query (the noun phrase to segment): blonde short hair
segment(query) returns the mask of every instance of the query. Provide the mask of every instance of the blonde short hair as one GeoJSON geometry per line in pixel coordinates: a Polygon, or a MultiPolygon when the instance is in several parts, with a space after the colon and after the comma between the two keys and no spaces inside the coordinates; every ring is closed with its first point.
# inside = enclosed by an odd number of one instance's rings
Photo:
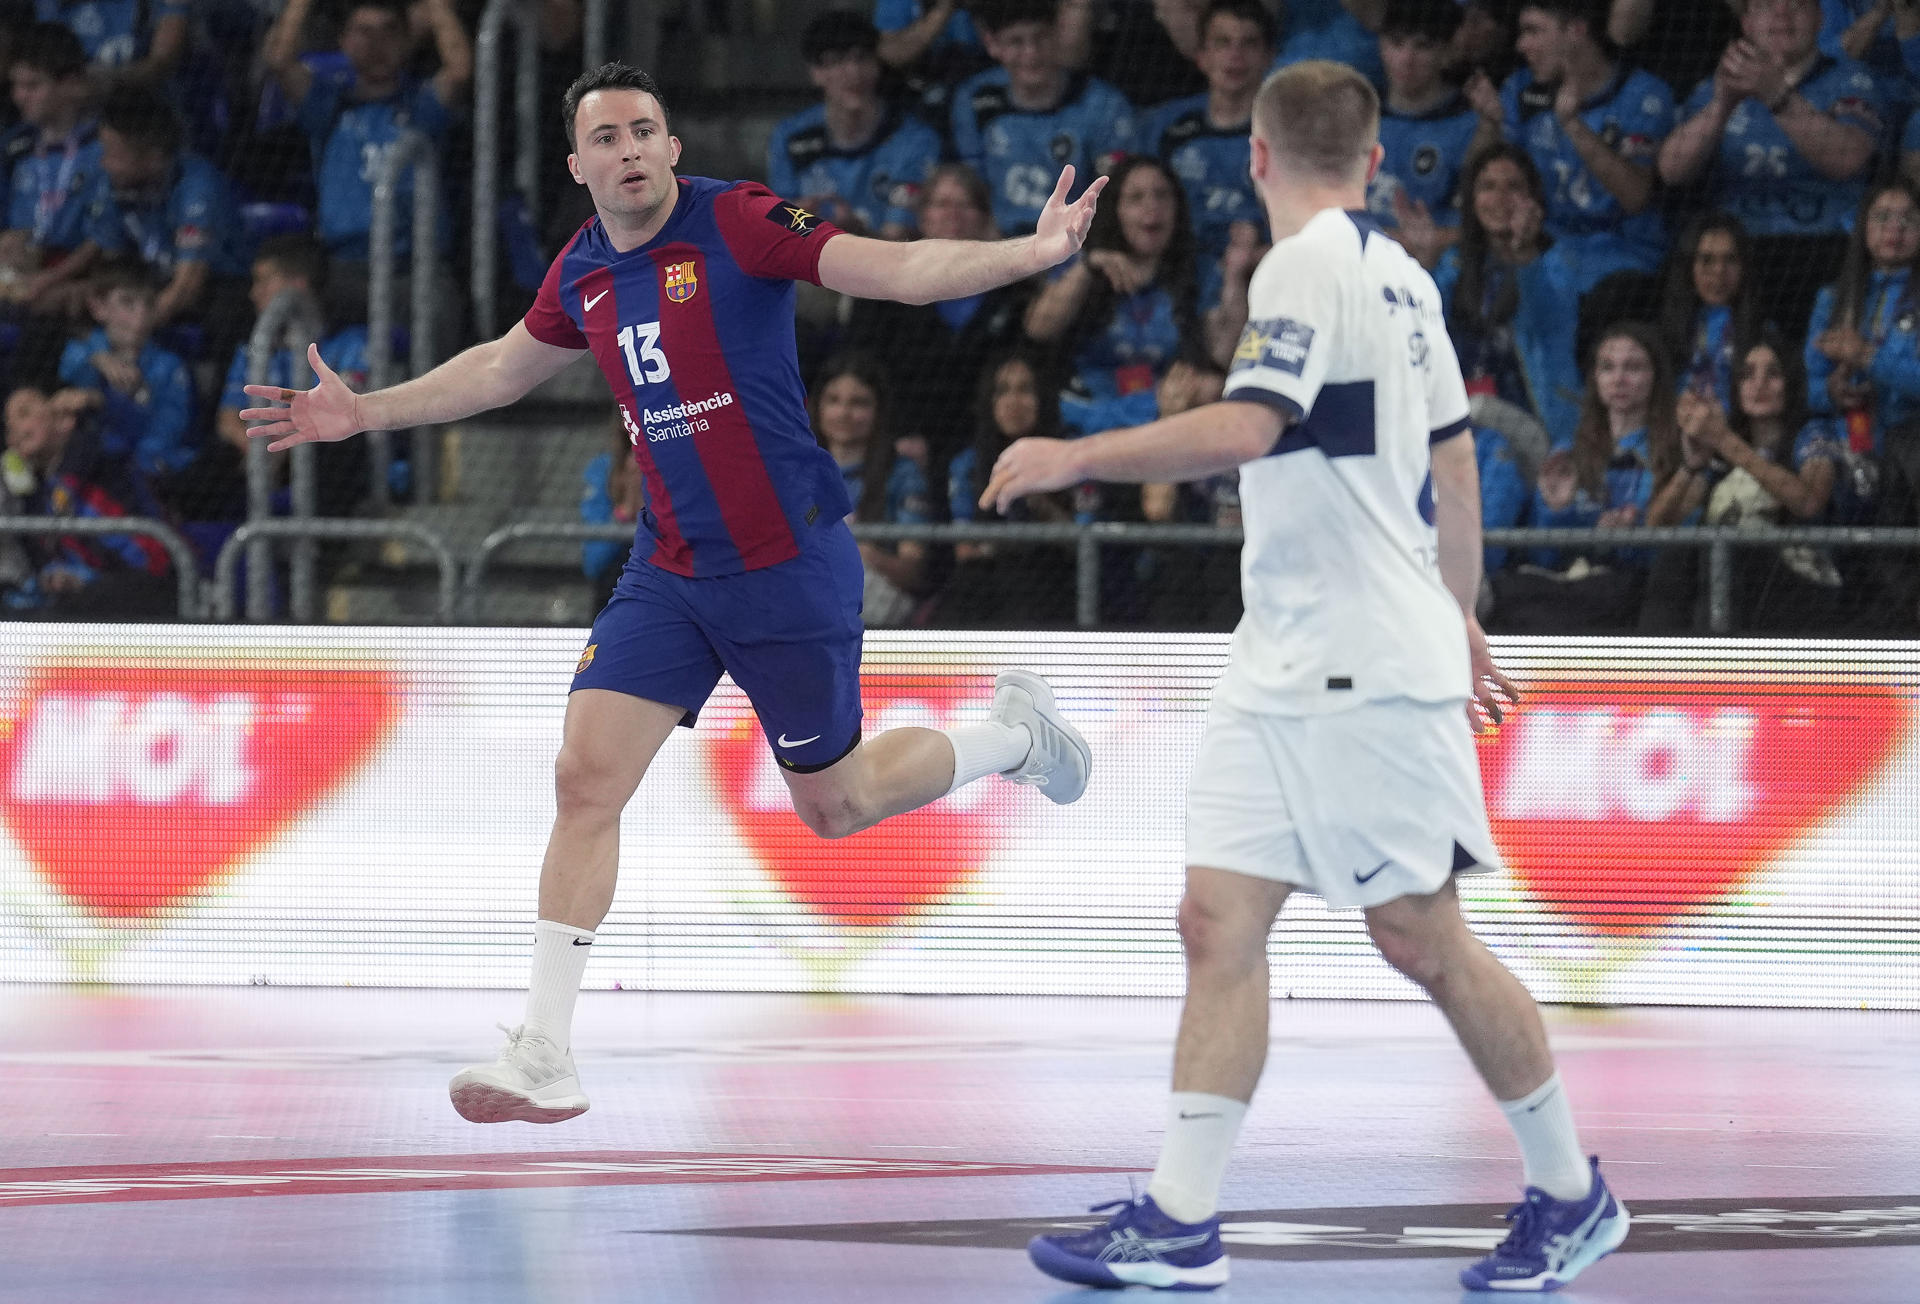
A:
{"type": "Polygon", "coordinates": [[[1376,91],[1363,75],[1346,64],[1310,59],[1290,65],[1268,77],[1258,92],[1253,111],[1253,127],[1284,167],[1333,183],[1361,179],[1378,136],[1381,106],[1376,91]]]}

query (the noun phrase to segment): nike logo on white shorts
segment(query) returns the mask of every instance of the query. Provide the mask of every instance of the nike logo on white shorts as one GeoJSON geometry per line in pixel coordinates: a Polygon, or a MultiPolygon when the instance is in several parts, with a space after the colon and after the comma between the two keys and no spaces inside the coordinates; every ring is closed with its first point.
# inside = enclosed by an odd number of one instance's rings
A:
{"type": "Polygon", "coordinates": [[[777,740],[777,744],[783,748],[796,748],[819,740],[822,735],[816,735],[800,740],[789,740],[783,733],[777,740]]]}
{"type": "Polygon", "coordinates": [[[584,299],[583,306],[583,312],[590,311],[595,304],[606,295],[610,291],[604,290],[598,294],[584,299]]]}

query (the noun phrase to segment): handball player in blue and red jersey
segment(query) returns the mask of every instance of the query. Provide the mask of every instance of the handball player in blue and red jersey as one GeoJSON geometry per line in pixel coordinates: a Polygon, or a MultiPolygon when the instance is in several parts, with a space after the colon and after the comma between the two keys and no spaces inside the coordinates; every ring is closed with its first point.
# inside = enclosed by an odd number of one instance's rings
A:
{"type": "Polygon", "coordinates": [[[847,234],[757,184],[675,176],[681,150],[653,79],[618,61],[581,75],[562,102],[572,178],[589,189],[596,210],[553,263],[532,309],[510,330],[399,386],[356,395],[309,349],[318,384],[306,391],[248,385],[250,396],[285,403],[240,412],[274,448],[453,420],[513,402],[590,350],[612,389],[644,480],[644,503],[631,560],[594,626],[573,681],[556,768],[557,813],[542,867],[528,1010],[496,1062],[461,1072],[450,1086],[455,1108],[473,1122],[558,1122],[588,1109],[569,1050],[573,1007],[594,936],[616,888],[620,814],[672,728],[692,724],[724,670],[750,698],[804,823],[824,838],[844,837],[995,773],[1065,804],[1085,791],[1091,755],[1039,676],[1015,669],[999,675],[988,722],[942,731],[902,727],[862,743],[860,685],[862,562],[845,520],[851,510],[838,467],[811,434],[794,341],[794,281],[805,280],[848,295],[922,303],[969,297],[1061,264],[1082,247],[1104,180],[1067,204],[1073,169],[1065,168],[1033,235],[995,242],[888,242],[847,234]]]}

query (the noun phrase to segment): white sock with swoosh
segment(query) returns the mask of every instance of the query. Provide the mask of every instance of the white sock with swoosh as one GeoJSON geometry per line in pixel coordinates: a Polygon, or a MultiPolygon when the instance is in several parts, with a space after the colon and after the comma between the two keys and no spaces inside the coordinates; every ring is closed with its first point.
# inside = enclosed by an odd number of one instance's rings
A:
{"type": "Polygon", "coordinates": [[[1592,1188],[1592,1171],[1580,1145],[1570,1109],[1570,1103],[1556,1071],[1544,1084],[1521,1099],[1499,1102],[1521,1145],[1525,1169],[1525,1182],[1560,1200],[1579,1200],[1585,1198],[1592,1188]]]}
{"type": "Polygon", "coordinates": [[[523,1032],[543,1036],[562,1050],[570,1049],[571,1018],[596,933],[552,921],[538,920],[535,926],[534,951],[523,1032]]]}
{"type": "Polygon", "coordinates": [[[1180,1223],[1196,1223],[1212,1217],[1217,1210],[1219,1193],[1227,1163],[1248,1107],[1247,1103],[1210,1093],[1175,1092],[1171,1095],[1167,1127],[1160,1156],[1147,1191],[1162,1211],[1180,1223]]]}
{"type": "Polygon", "coordinates": [[[954,751],[954,772],[948,793],[988,775],[1010,771],[1020,766],[1026,761],[1033,744],[1028,729],[991,721],[982,724],[968,725],[943,731],[954,751]]]}

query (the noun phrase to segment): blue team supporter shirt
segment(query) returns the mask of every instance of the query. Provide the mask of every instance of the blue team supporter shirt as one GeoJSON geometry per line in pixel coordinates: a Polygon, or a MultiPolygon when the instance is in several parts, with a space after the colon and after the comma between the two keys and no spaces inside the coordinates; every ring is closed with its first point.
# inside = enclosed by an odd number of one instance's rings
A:
{"type": "Polygon", "coordinates": [[[82,243],[89,194],[102,175],[97,124],[88,120],[60,140],[43,140],[34,129],[23,124],[7,135],[4,146],[7,163],[11,169],[7,218],[8,229],[30,232],[34,244],[42,248],[71,249],[82,243]]]}
{"type": "MultiPolygon", "coordinates": [[[[1104,400],[1150,391],[1178,356],[1182,342],[1173,296],[1163,285],[1151,284],[1131,295],[1112,298],[1112,312],[1105,322],[1095,322],[1080,338],[1072,359],[1075,378],[1093,399],[1104,400]]],[[[1057,280],[1072,264],[1071,260],[1050,274],[1057,280]]]]}
{"type": "Polygon", "coordinates": [[[644,494],[633,559],[685,576],[705,577],[768,567],[796,557],[817,529],[840,522],[852,511],[839,469],[812,434],[796,353],[793,281],[817,283],[820,252],[839,229],[756,183],[681,177],[669,221],[649,243],[624,253],[614,249],[597,216],[586,221],[552,264],[524,324],[531,336],[552,346],[592,352],[613,392],[643,475],[644,494]]]}
{"type": "Polygon", "coordinates": [[[956,153],[986,178],[992,191],[995,225],[1004,236],[1032,231],[1064,165],[1072,164],[1077,171],[1072,199],[1098,174],[1098,161],[1110,154],[1133,151],[1136,133],[1131,105],[1117,89],[1102,81],[1078,73],[1069,78],[1058,105],[1046,111],[1024,111],[1012,102],[1006,68],[995,66],[963,82],[953,95],[952,132],[956,153]]]}
{"type": "MultiPolygon", "coordinates": [[[[925,524],[931,521],[928,485],[923,467],[911,459],[897,456],[888,472],[885,490],[882,521],[889,524],[925,524]]],[[[865,478],[864,460],[838,466],[846,494],[856,510],[864,492],[865,478]]]]}
{"type": "Polygon", "coordinates": [[[105,397],[102,428],[102,450],[111,460],[127,460],[144,475],[157,475],[180,470],[193,460],[196,450],[190,436],[193,388],[188,369],[179,357],[148,342],[136,360],[144,382],[143,394],[125,394],[108,385],[92,362],[93,355],[111,350],[104,329],[97,329],[86,337],[68,342],[60,358],[59,377],[65,385],[101,391],[105,397]]]}
{"type": "Polygon", "coordinates": [[[824,106],[816,105],[781,122],[773,131],[768,154],[768,185],[778,194],[810,198],[831,194],[847,204],[871,232],[890,224],[910,228],[915,225],[914,202],[919,191],[939,159],[939,134],[922,122],[890,109],[867,146],[849,150],[835,148],[828,135],[824,106]]]}
{"type": "Polygon", "coordinates": [[[1341,4],[1323,6],[1317,11],[1302,11],[1299,5],[1290,3],[1285,10],[1292,23],[1269,71],[1274,71],[1305,60],[1326,60],[1346,64],[1361,72],[1378,88],[1385,85],[1384,67],[1380,57],[1378,38],[1341,4]]]}
{"type": "Polygon", "coordinates": [[[1433,109],[1421,114],[1399,114],[1383,108],[1379,132],[1384,158],[1367,191],[1369,208],[1389,231],[1397,226],[1394,198],[1400,193],[1425,206],[1434,223],[1445,228],[1457,226],[1461,220],[1456,201],[1463,171],[1481,118],[1458,94],[1433,109]]]}
{"type": "Polygon", "coordinates": [[[103,173],[94,184],[85,222],[85,235],[108,253],[131,251],[162,274],[170,276],[178,262],[206,262],[215,277],[238,277],[246,271],[237,249],[236,213],[225,177],[210,163],[197,155],[183,154],[161,189],[145,195],[116,194],[103,173]]]}
{"type": "MultiPolygon", "coordinates": [[[[319,236],[336,256],[364,261],[368,255],[374,186],[383,162],[405,130],[420,130],[440,147],[455,119],[429,81],[407,81],[394,96],[358,102],[350,97],[357,78],[351,67],[315,72],[309,92],[297,110],[297,119],[312,141],[317,182],[319,236]]],[[[411,167],[401,174],[396,193],[395,249],[400,257],[410,253],[414,171],[411,167]]],[[[443,248],[451,241],[450,211],[443,203],[439,220],[440,242],[443,248]]]]}
{"type": "MultiPolygon", "coordinates": [[[[921,19],[925,11],[919,0],[876,0],[872,20],[876,29],[883,33],[903,30],[921,19]]],[[[936,49],[951,46],[980,48],[979,37],[965,8],[958,6],[929,48],[936,49]]]]}
{"type": "Polygon", "coordinates": [[[135,61],[147,54],[153,29],[167,18],[187,16],[190,6],[187,0],[35,0],[35,15],[40,21],[61,23],[76,35],[90,61],[108,66],[121,66],[135,61]]]}
{"type": "MultiPolygon", "coordinates": [[[[1553,111],[1554,87],[1535,84],[1531,69],[1522,66],[1502,88],[1505,136],[1526,148],[1548,187],[1545,227],[1555,238],[1617,237],[1648,271],[1656,268],[1665,249],[1665,233],[1657,202],[1629,217],[1614,196],[1586,166],[1553,111]]],[[[1661,143],[1676,126],[1673,94],[1663,80],[1622,63],[1608,85],[1582,105],[1577,117],[1614,151],[1637,166],[1652,168],[1661,143]]]]}
{"type": "MultiPolygon", "coordinates": [[[[1867,169],[1856,179],[1835,182],[1821,175],[1797,148],[1765,107],[1751,97],[1741,101],[1731,115],[1711,169],[1712,203],[1739,218],[1751,236],[1829,235],[1846,229],[1865,192],[1867,169]]],[[[1822,56],[1799,83],[1797,92],[1820,110],[1880,138],[1884,114],[1873,76],[1861,63],[1822,56]]],[[[1681,111],[1683,121],[1705,109],[1713,95],[1712,77],[1695,88],[1681,111]]]]}
{"type": "Polygon", "coordinates": [[[1246,221],[1265,229],[1265,216],[1250,177],[1249,122],[1222,127],[1213,126],[1207,116],[1208,97],[1205,93],[1169,102],[1152,111],[1141,134],[1143,143],[1181,179],[1200,256],[1216,260],[1227,248],[1232,223],[1246,221]]]}
{"type": "MultiPolygon", "coordinates": [[[[322,359],[351,385],[356,387],[365,381],[368,371],[366,327],[357,325],[340,330],[322,342],[320,348],[322,359]]],[[[244,344],[237,348],[224,381],[218,406],[223,409],[240,409],[254,406],[254,400],[245,394],[250,362],[250,348],[244,344]]],[[[266,378],[260,383],[288,388],[293,385],[294,359],[291,350],[282,348],[270,356],[266,378]]]]}

